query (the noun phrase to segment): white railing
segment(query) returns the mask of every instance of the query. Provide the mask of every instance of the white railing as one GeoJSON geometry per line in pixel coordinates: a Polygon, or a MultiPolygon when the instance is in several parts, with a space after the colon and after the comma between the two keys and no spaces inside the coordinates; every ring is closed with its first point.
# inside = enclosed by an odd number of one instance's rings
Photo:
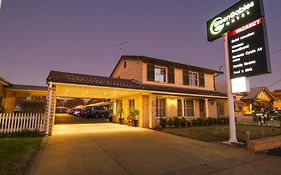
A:
{"type": "Polygon", "coordinates": [[[45,127],[44,124],[45,119],[45,115],[36,113],[37,114],[22,114],[20,113],[16,114],[0,113],[0,133],[9,133],[16,132],[20,131],[24,129],[32,130],[36,130],[36,129],[43,132],[45,127]]]}

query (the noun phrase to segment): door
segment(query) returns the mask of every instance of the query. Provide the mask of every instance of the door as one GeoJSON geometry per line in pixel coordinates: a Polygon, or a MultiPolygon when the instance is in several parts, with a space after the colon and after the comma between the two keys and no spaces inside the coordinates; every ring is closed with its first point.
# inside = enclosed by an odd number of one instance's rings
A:
{"type": "Polygon", "coordinates": [[[200,118],[205,118],[205,101],[204,100],[200,100],[199,103],[199,110],[200,118]]]}

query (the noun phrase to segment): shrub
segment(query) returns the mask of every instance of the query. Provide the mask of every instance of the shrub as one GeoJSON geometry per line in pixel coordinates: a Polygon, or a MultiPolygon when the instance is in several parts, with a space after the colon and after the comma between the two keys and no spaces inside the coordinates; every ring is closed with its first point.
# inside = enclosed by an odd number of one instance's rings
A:
{"type": "Polygon", "coordinates": [[[165,118],[160,118],[160,124],[161,128],[165,128],[167,125],[167,119],[165,118]]]}
{"type": "Polygon", "coordinates": [[[179,127],[181,124],[181,119],[177,117],[175,117],[174,120],[174,125],[175,127],[179,127]]]}
{"type": "Polygon", "coordinates": [[[172,118],[168,118],[167,122],[167,126],[170,127],[172,127],[174,124],[174,120],[172,118]]]}
{"type": "Polygon", "coordinates": [[[38,131],[40,130],[32,130],[24,129],[22,130],[17,132],[11,133],[0,133],[0,137],[33,137],[44,136],[44,132],[38,131]]]}
{"type": "Polygon", "coordinates": [[[181,118],[180,123],[181,128],[182,127],[186,127],[187,126],[187,122],[185,118],[183,118],[185,117],[181,118]]]}

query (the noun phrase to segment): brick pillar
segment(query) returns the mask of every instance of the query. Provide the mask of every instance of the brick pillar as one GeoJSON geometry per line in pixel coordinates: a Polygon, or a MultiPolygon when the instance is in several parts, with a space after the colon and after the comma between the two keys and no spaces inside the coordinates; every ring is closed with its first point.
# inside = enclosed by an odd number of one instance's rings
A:
{"type": "Polygon", "coordinates": [[[150,108],[149,101],[149,96],[147,95],[143,95],[142,98],[142,127],[147,128],[149,128],[149,106],[150,108]]]}
{"type": "Polygon", "coordinates": [[[152,125],[152,129],[153,129],[159,126],[158,120],[156,118],[156,95],[152,94],[151,97],[151,111],[152,125]]]}
{"type": "Polygon", "coordinates": [[[52,85],[52,82],[49,82],[48,91],[47,101],[46,110],[46,114],[45,127],[46,135],[47,135],[51,136],[52,134],[52,130],[54,121],[52,120],[54,120],[55,104],[55,85],[52,85]]]}

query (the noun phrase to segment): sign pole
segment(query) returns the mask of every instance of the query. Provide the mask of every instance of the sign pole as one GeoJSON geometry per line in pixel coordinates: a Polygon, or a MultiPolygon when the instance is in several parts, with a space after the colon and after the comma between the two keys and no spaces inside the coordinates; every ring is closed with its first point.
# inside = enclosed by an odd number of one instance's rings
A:
{"type": "Polygon", "coordinates": [[[228,46],[228,34],[226,33],[225,32],[223,36],[224,38],[224,44],[225,56],[226,74],[227,88],[228,104],[229,122],[229,138],[228,142],[231,143],[238,143],[238,141],[236,135],[235,115],[234,108],[234,100],[231,89],[230,71],[229,57],[228,46]]]}

